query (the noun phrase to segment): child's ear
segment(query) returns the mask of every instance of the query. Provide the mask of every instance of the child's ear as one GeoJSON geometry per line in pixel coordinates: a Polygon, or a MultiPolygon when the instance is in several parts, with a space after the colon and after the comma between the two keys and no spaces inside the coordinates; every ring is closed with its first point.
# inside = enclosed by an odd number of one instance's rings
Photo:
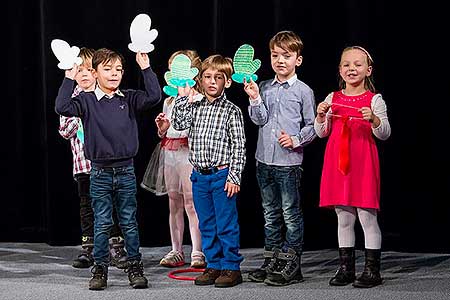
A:
{"type": "Polygon", "coordinates": [[[299,55],[296,60],[296,66],[298,67],[302,64],[303,58],[301,55],[299,55]]]}
{"type": "Polygon", "coordinates": [[[231,86],[232,80],[231,79],[227,79],[225,83],[225,88],[229,88],[231,86]]]}
{"type": "Polygon", "coordinates": [[[92,75],[96,80],[98,77],[96,70],[92,68],[91,71],[92,75]]]}

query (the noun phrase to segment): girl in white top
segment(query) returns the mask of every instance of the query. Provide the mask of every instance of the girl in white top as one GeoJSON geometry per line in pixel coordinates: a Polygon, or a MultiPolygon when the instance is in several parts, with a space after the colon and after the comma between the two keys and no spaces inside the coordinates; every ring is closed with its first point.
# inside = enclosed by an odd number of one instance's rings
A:
{"type": "MultiPolygon", "coordinates": [[[[189,228],[192,242],[191,263],[191,267],[196,268],[202,268],[206,267],[205,257],[202,252],[201,237],[198,225],[198,220],[193,201],[192,190],[192,184],[190,180],[190,176],[192,172],[192,166],[188,160],[189,153],[188,140],[189,130],[179,131],[175,130],[170,123],[170,118],[175,101],[174,97],[169,97],[164,100],[163,112],[158,115],[155,120],[158,130],[158,136],[162,139],[156,148],[150,160],[144,180],[141,186],[159,195],[167,193],[169,200],[169,221],[172,250],[161,259],[160,265],[168,267],[176,267],[184,265],[185,261],[183,247],[184,223],[184,212],[186,212],[189,222],[189,228]],[[151,176],[154,180],[152,184],[149,179],[151,176]],[[159,161],[159,165],[156,165],[155,161],[159,161]],[[158,178],[164,179],[158,182],[158,178]]],[[[176,54],[186,54],[191,60],[193,67],[201,68],[201,61],[196,51],[192,50],[181,50],[172,54],[169,60],[169,68],[176,54]]]]}

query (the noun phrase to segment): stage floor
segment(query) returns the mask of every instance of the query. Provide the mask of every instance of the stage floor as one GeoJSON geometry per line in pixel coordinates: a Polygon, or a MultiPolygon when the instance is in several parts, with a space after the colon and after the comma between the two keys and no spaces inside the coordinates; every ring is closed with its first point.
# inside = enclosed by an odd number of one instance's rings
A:
{"type": "MultiPolygon", "coordinates": [[[[304,282],[283,287],[273,287],[248,281],[247,274],[262,263],[261,249],[241,249],[244,260],[241,266],[244,279],[243,284],[230,288],[220,289],[213,286],[195,286],[192,281],[170,279],[167,274],[172,270],[158,265],[160,258],[169,251],[169,247],[141,247],[146,275],[150,283],[150,288],[142,290],[133,290],[128,284],[127,274],[121,270],[111,267],[109,271],[108,288],[103,291],[88,291],[88,283],[91,274],[89,269],[76,269],[71,266],[72,259],[78,255],[80,246],[68,246],[56,247],[41,243],[0,243],[0,299],[59,299],[108,299],[166,299],[172,300],[181,299],[209,300],[214,299],[253,299],[257,300],[308,299],[331,299],[342,300],[361,299],[365,300],[376,299],[404,299],[431,300],[450,299],[450,254],[416,253],[382,252],[382,276],[385,282],[380,286],[370,289],[356,289],[351,286],[333,287],[328,285],[328,281],[338,267],[337,250],[333,249],[305,252],[302,258],[302,270],[305,278],[304,282]]],[[[357,272],[361,272],[364,262],[363,251],[357,251],[357,272]]],[[[190,246],[185,246],[186,258],[190,253],[190,246]]],[[[197,274],[187,274],[187,276],[194,276],[197,274]]]]}

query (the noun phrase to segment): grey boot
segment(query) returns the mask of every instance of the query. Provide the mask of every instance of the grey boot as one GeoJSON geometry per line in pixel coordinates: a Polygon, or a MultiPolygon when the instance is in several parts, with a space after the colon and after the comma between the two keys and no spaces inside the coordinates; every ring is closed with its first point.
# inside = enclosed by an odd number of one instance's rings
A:
{"type": "Polygon", "coordinates": [[[369,288],[374,287],[382,283],[382,279],[380,273],[381,251],[380,249],[365,249],[365,265],[363,273],[357,277],[353,284],[354,287],[361,288],[369,288]]]}
{"type": "Polygon", "coordinates": [[[355,278],[355,254],[354,247],[344,247],[339,249],[339,254],[340,266],[335,275],[329,282],[330,285],[335,286],[344,286],[354,282],[355,278]]]}

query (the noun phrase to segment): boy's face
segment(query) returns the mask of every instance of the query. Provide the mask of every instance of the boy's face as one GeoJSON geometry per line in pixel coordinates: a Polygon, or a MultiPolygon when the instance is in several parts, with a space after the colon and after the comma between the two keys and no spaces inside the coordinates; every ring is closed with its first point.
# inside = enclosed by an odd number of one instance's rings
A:
{"type": "Polygon", "coordinates": [[[119,86],[121,82],[123,73],[123,69],[121,61],[117,59],[114,61],[110,61],[104,64],[104,63],[98,65],[97,70],[93,71],[94,76],[97,80],[99,86],[105,93],[109,94],[115,92],[119,86]]]}
{"type": "Polygon", "coordinates": [[[271,52],[271,64],[272,68],[276,74],[279,81],[285,81],[292,77],[295,73],[295,68],[301,65],[302,61],[302,56],[297,56],[297,52],[287,51],[275,45],[271,52]]]}
{"type": "Polygon", "coordinates": [[[75,79],[79,87],[84,91],[92,91],[94,90],[96,81],[94,77],[92,72],[92,68],[91,64],[82,64],[82,65],[78,67],[78,71],[76,75],[75,74],[75,79]]]}
{"type": "Polygon", "coordinates": [[[228,88],[231,84],[231,79],[227,79],[224,73],[214,69],[208,67],[203,73],[201,77],[201,83],[204,93],[208,100],[212,100],[222,95],[225,88],[228,88]]]}

